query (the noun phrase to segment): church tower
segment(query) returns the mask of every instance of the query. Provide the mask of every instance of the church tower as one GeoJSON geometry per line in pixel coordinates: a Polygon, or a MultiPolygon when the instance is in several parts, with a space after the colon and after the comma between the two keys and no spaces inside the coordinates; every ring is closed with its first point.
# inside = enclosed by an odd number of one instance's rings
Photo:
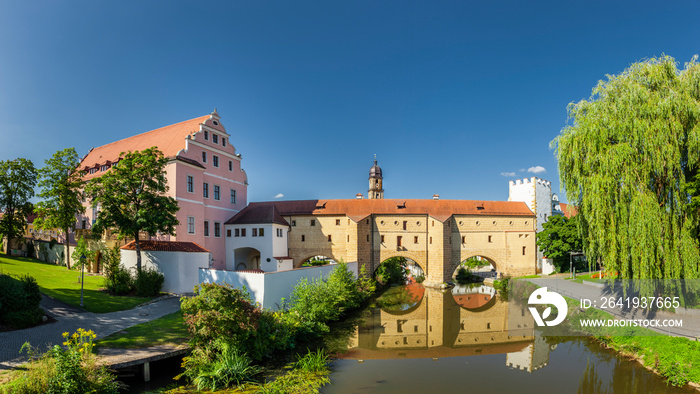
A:
{"type": "Polygon", "coordinates": [[[384,196],[382,170],[377,164],[376,155],[375,156],[374,164],[371,168],[369,174],[369,182],[368,199],[383,199],[384,196]]]}

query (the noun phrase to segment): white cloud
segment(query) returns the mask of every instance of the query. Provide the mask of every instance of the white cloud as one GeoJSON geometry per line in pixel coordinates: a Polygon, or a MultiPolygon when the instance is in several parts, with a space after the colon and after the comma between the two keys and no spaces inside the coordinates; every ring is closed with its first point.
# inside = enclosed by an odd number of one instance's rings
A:
{"type": "Polygon", "coordinates": [[[516,175],[516,173],[514,172],[501,172],[500,175],[506,177],[515,177],[516,175]]]}
{"type": "Polygon", "coordinates": [[[527,172],[537,174],[546,172],[546,169],[544,167],[540,166],[536,166],[528,168],[527,172]]]}
{"type": "Polygon", "coordinates": [[[284,196],[284,194],[280,193],[275,196],[276,199],[283,198],[284,196]]]}
{"type": "Polygon", "coordinates": [[[520,172],[524,172],[527,171],[523,168],[522,168],[518,171],[520,172]]]}

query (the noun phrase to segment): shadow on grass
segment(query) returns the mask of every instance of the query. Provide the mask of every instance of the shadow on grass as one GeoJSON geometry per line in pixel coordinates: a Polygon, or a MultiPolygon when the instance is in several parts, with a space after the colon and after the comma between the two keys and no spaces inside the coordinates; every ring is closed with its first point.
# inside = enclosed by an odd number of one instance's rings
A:
{"type": "MultiPolygon", "coordinates": [[[[150,300],[152,298],[146,297],[122,296],[117,296],[111,295],[104,290],[84,289],[83,294],[84,310],[96,313],[105,313],[131,309],[138,305],[150,300]]],[[[41,286],[41,290],[46,294],[50,296],[73,306],[80,307],[81,293],[80,288],[74,289],[62,288],[50,289],[41,286]]]]}

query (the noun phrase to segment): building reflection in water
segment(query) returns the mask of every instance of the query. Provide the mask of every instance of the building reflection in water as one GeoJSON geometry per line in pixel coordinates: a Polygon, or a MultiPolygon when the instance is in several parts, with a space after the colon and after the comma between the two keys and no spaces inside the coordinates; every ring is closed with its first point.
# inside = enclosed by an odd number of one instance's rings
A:
{"type": "Polygon", "coordinates": [[[376,302],[379,306],[371,310],[363,325],[357,328],[355,334],[351,339],[348,353],[341,358],[360,359],[384,359],[433,358],[495,354],[506,354],[506,366],[516,369],[531,372],[546,366],[549,361],[550,345],[536,332],[531,314],[525,309],[509,311],[509,304],[498,295],[493,287],[481,285],[461,286],[445,291],[426,289],[416,283],[390,289],[376,302]],[[509,320],[512,324],[509,332],[509,320]]]}

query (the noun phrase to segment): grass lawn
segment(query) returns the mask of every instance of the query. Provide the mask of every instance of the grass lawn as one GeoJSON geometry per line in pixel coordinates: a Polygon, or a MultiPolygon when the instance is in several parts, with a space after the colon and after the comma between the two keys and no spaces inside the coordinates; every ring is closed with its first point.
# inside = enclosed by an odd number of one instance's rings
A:
{"type": "MultiPolygon", "coordinates": [[[[10,257],[3,255],[0,258],[0,274],[5,274],[17,277],[21,275],[30,275],[36,279],[41,290],[45,294],[66,303],[76,306],[80,305],[81,286],[79,281],[80,271],[69,270],[62,266],[42,262],[34,259],[18,257],[10,257]]],[[[84,309],[90,312],[103,313],[130,309],[151,299],[149,298],[125,296],[113,296],[102,290],[104,279],[101,275],[85,275],[84,292],[84,309]]]]}
{"type": "Polygon", "coordinates": [[[184,323],[183,316],[181,310],[152,321],[136,325],[96,341],[95,340],[96,347],[111,348],[139,348],[167,344],[173,344],[178,345],[186,342],[191,338],[184,323]]]}

